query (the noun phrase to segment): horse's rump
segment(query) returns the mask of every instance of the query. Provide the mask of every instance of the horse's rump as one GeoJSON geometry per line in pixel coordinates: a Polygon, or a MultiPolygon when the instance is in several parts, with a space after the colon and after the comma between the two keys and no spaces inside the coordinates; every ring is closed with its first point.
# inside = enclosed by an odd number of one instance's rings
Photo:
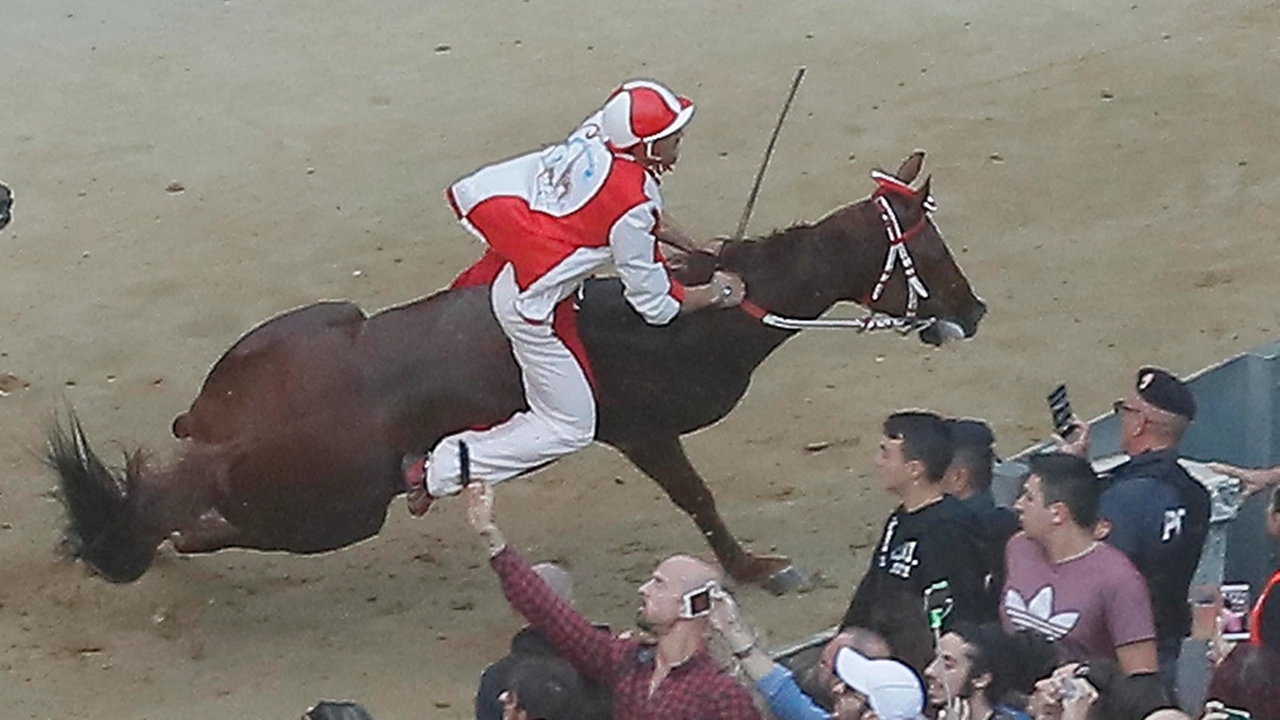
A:
{"type": "Polygon", "coordinates": [[[229,440],[241,431],[260,424],[281,421],[270,410],[302,410],[294,397],[324,390],[336,380],[330,374],[337,368],[331,363],[315,361],[346,352],[360,333],[367,316],[355,304],[343,301],[326,301],[293,309],[264,322],[249,331],[227,350],[211,368],[191,409],[174,420],[172,429],[174,436],[214,444],[229,440]]]}

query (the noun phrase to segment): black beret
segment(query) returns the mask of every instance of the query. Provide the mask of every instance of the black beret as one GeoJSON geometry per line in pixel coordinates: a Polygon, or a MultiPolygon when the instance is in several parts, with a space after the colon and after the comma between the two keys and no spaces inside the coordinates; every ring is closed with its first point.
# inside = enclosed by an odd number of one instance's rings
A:
{"type": "Polygon", "coordinates": [[[1190,420],[1194,419],[1197,407],[1193,394],[1181,380],[1164,369],[1153,367],[1143,367],[1138,371],[1135,383],[1136,390],[1140,397],[1149,403],[1163,410],[1190,420]]]}

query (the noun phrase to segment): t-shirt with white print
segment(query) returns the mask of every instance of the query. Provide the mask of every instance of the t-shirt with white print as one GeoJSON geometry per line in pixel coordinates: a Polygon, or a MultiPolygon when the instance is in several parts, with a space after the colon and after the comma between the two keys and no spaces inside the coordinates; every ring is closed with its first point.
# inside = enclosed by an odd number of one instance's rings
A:
{"type": "Polygon", "coordinates": [[[1011,538],[1006,547],[1006,579],[1000,613],[1005,630],[1032,629],[1057,644],[1063,662],[1116,657],[1115,648],[1155,637],[1150,598],[1143,577],[1123,553],[1104,543],[1099,543],[1083,555],[1057,564],[1051,562],[1041,545],[1021,532],[1011,538]]]}

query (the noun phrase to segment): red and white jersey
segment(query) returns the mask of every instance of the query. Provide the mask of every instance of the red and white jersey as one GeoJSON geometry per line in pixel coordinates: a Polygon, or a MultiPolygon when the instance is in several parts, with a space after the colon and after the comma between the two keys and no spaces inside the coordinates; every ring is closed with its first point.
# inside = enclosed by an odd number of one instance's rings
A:
{"type": "Polygon", "coordinates": [[[602,141],[598,112],[586,120],[563,143],[485,167],[454,183],[445,193],[462,223],[514,266],[519,290],[516,305],[522,317],[535,322],[548,321],[559,302],[576,291],[584,279],[612,260],[621,276],[627,301],[651,324],[667,324],[678,314],[685,289],[671,277],[663,263],[654,234],[661,217],[663,202],[657,179],[629,154],[615,153],[602,141]]]}

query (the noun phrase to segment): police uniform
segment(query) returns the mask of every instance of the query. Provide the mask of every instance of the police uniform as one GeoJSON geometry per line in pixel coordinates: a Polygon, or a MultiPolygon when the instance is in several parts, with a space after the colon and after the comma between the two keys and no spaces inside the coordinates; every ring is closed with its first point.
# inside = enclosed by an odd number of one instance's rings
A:
{"type": "MultiPolygon", "coordinates": [[[[1152,601],[1161,671],[1171,681],[1183,638],[1189,634],[1191,621],[1187,600],[1188,587],[1197,567],[1209,525],[1210,497],[1206,489],[1179,465],[1177,447],[1142,452],[1113,470],[1105,480],[1108,484],[1100,499],[1099,515],[1112,526],[1106,542],[1125,553],[1145,578],[1152,601]]],[[[1162,369],[1147,367],[1138,371],[1135,390],[1144,401],[1188,420],[1194,419],[1196,407],[1193,395],[1179,379],[1162,369]]]]}

